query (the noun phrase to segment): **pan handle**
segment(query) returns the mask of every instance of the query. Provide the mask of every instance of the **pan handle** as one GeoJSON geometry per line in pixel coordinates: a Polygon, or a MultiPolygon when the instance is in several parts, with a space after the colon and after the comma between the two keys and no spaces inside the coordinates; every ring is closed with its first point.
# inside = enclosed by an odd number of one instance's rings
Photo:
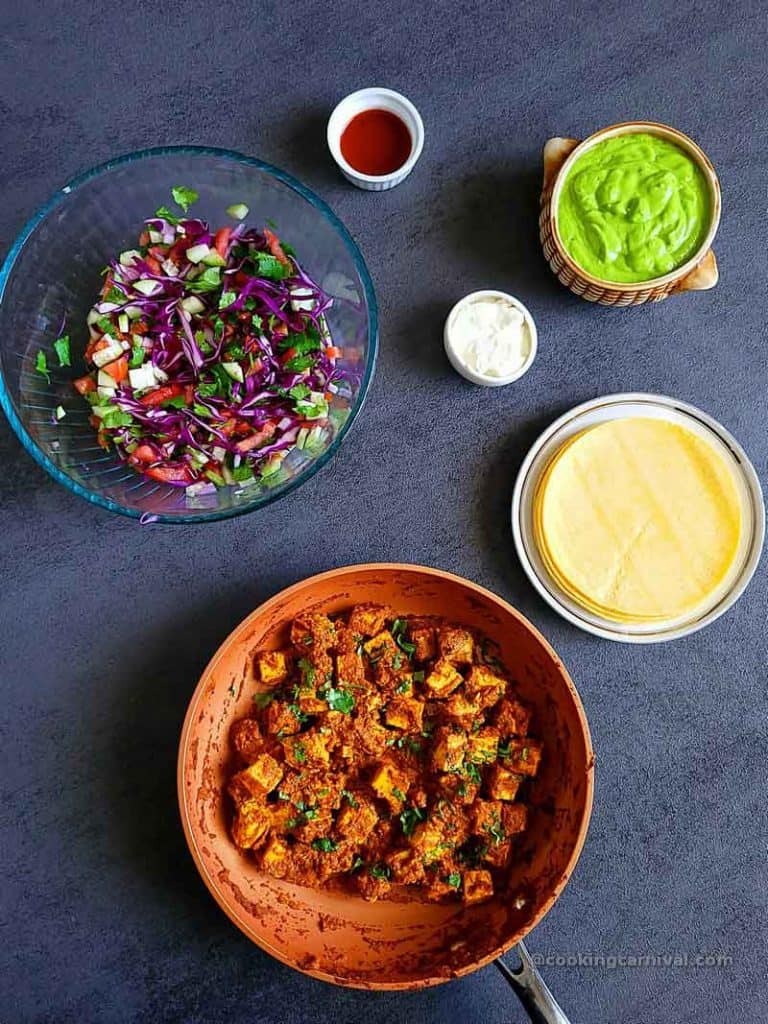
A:
{"type": "Polygon", "coordinates": [[[568,1019],[559,1006],[537,969],[521,940],[515,948],[520,957],[521,963],[518,968],[512,969],[499,957],[494,963],[513,989],[520,1000],[533,1024],[569,1024],[568,1019]]]}

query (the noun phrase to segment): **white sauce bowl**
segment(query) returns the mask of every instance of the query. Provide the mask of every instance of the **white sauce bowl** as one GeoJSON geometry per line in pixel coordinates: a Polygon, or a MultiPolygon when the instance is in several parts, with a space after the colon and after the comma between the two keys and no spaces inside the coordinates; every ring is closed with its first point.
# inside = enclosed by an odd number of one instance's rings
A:
{"type": "Polygon", "coordinates": [[[455,370],[466,379],[473,383],[481,386],[494,387],[504,386],[522,377],[528,370],[534,361],[537,350],[537,329],[532,316],[524,304],[510,294],[495,290],[481,290],[469,294],[456,303],[447,316],[444,329],[444,345],[447,357],[455,370]],[[467,365],[456,346],[454,327],[457,316],[466,306],[485,299],[491,299],[518,310],[522,315],[528,332],[530,347],[524,363],[508,375],[503,377],[484,374],[467,365]]]}

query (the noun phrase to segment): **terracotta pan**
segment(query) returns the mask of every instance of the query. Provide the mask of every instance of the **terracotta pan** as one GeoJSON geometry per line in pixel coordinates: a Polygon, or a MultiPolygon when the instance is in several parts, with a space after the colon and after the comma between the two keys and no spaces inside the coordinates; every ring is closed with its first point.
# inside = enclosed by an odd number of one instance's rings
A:
{"type": "Polygon", "coordinates": [[[206,668],[192,698],[183,727],[178,762],[178,791],[183,827],[195,862],[210,892],[235,924],[265,951],[290,966],[330,983],[368,989],[412,989],[438,984],[481,968],[513,946],[543,918],[564,888],[582,850],[592,805],[594,760],[585,712],[568,672],[540,633],[516,610],[490,592],[462,578],[435,569],[398,564],[370,564],[337,569],[293,585],[259,607],[227,638],[206,668]],[[526,906],[517,910],[503,895],[473,907],[390,901],[371,902],[340,892],[310,889],[265,875],[231,843],[222,788],[230,763],[228,734],[231,723],[252,708],[254,652],[284,644],[287,624],[298,612],[310,608],[337,614],[362,601],[386,602],[403,614],[436,614],[477,629],[496,642],[524,700],[534,708],[531,732],[545,741],[543,766],[530,792],[531,815],[511,881],[530,894],[526,906]]]}

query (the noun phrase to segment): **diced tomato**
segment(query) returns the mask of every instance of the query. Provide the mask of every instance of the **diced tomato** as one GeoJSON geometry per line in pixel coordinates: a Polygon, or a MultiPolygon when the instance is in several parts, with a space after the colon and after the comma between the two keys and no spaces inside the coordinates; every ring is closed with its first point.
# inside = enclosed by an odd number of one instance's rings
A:
{"type": "Polygon", "coordinates": [[[232,231],[232,227],[223,227],[216,232],[214,238],[214,248],[222,258],[226,258],[228,245],[232,231]]]}
{"type": "Polygon", "coordinates": [[[341,355],[341,349],[335,346],[328,346],[325,350],[326,356],[330,359],[338,359],[341,355]]]}
{"type": "Polygon", "coordinates": [[[139,245],[143,247],[147,245],[149,241],[149,234],[147,230],[143,230],[139,236],[139,245]]]}
{"type": "Polygon", "coordinates": [[[288,325],[283,322],[275,324],[272,330],[274,337],[283,337],[287,336],[288,332],[288,325]]]}
{"type": "Polygon", "coordinates": [[[290,266],[290,262],[284,251],[278,238],[270,229],[265,228],[264,233],[270,253],[286,266],[290,266]]]}
{"type": "Polygon", "coordinates": [[[158,259],[153,256],[149,255],[145,257],[145,261],[150,270],[155,274],[160,275],[163,273],[161,265],[158,259]]]}
{"type": "Polygon", "coordinates": [[[109,437],[103,428],[98,430],[97,435],[97,441],[100,446],[105,450],[109,450],[110,446],[109,437]]]}
{"type": "Polygon", "coordinates": [[[136,320],[131,322],[131,333],[142,335],[148,332],[148,325],[144,321],[140,320],[136,320]]]}
{"type": "Polygon", "coordinates": [[[86,375],[73,381],[73,385],[80,395],[85,395],[96,391],[97,385],[93,377],[89,375],[86,375]]]}
{"type": "Polygon", "coordinates": [[[185,257],[187,249],[189,245],[188,239],[181,238],[175,242],[168,251],[167,258],[173,261],[178,265],[185,257]]]}
{"type": "Polygon", "coordinates": [[[238,442],[236,446],[239,452],[244,453],[262,445],[272,438],[276,431],[277,427],[275,421],[266,421],[260,430],[244,440],[238,442]]]}
{"type": "Polygon", "coordinates": [[[298,355],[298,351],[295,347],[291,347],[283,352],[281,355],[281,359],[283,363],[284,363],[298,355]]]}
{"type": "Polygon", "coordinates": [[[184,389],[185,401],[187,405],[191,405],[194,400],[194,385],[190,384],[187,384],[184,389]]]}
{"type": "Polygon", "coordinates": [[[146,475],[161,482],[187,485],[192,483],[194,479],[188,467],[182,466],[161,465],[147,468],[143,471],[146,475]]]}
{"type": "Polygon", "coordinates": [[[223,425],[216,427],[225,437],[229,437],[233,435],[237,428],[237,422],[235,418],[228,419],[223,425]]]}
{"type": "Polygon", "coordinates": [[[129,366],[126,356],[122,355],[112,362],[103,367],[104,371],[107,373],[118,383],[127,379],[129,366]]]}
{"type": "MultiPolygon", "coordinates": [[[[234,275],[233,282],[238,287],[244,286],[248,281],[250,279],[248,275],[241,271],[234,275]]],[[[242,319],[250,319],[252,314],[245,312],[240,315],[242,319]]]]}
{"type": "Polygon", "coordinates": [[[169,399],[176,397],[184,392],[183,386],[176,384],[170,384],[158,388],[141,397],[139,400],[144,406],[154,407],[169,399]]]}
{"type": "Polygon", "coordinates": [[[140,462],[150,463],[157,460],[157,455],[150,445],[144,444],[140,444],[134,451],[131,456],[131,458],[140,462]]]}
{"type": "Polygon", "coordinates": [[[263,363],[260,358],[256,358],[253,362],[251,370],[249,372],[253,374],[259,373],[263,367],[263,363]]]}

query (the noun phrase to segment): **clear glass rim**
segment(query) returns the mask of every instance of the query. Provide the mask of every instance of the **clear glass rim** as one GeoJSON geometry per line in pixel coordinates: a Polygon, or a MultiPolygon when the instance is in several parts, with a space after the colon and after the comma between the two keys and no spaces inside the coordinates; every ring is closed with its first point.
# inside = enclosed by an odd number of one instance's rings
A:
{"type": "MultiPolygon", "coordinates": [[[[58,190],[25,224],[14,240],[0,269],[0,306],[4,300],[6,287],[14,266],[24,246],[42,221],[81,186],[115,168],[148,158],[184,155],[217,157],[264,171],[292,189],[319,211],[337,231],[350,255],[363,285],[368,312],[369,334],[369,353],[357,398],[348,418],[326,450],[280,492],[262,494],[259,499],[223,510],[174,515],[163,513],[151,513],[153,523],[185,524],[217,521],[242,515],[266,506],[295,490],[314,476],[334,455],[351,428],[365,402],[375,368],[378,351],[378,310],[372,281],[360,249],[340,219],[322,199],[290,174],[264,161],[224,148],[181,145],[149,148],[136,151],[111,159],[74,177],[58,190]]],[[[89,489],[71,478],[54,464],[29,433],[16,412],[0,364],[0,405],[23,447],[52,478],[78,496],[109,511],[140,520],[147,513],[127,507],[89,489]]]]}

